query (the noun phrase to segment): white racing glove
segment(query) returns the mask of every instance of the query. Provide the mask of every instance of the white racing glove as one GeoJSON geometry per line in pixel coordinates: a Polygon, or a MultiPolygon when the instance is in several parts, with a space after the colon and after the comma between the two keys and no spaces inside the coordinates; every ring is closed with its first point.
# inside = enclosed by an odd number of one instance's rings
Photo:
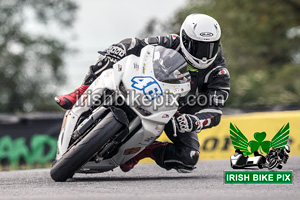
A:
{"type": "MultiPolygon", "coordinates": [[[[205,120],[200,120],[197,116],[188,114],[175,114],[172,119],[173,127],[174,128],[175,128],[176,127],[178,131],[182,133],[187,132],[194,132],[199,133],[203,127],[207,122],[205,123],[205,120]],[[175,127],[173,126],[175,125],[175,127]]],[[[175,137],[176,133],[174,133],[174,135],[175,137]]],[[[174,129],[174,131],[175,132],[176,130],[174,129]]]]}

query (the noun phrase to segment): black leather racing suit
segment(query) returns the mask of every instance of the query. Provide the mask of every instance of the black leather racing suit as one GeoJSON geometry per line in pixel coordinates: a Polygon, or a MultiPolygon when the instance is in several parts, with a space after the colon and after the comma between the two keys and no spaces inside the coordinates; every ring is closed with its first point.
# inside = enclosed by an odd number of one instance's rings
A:
{"type": "MultiPolygon", "coordinates": [[[[229,82],[230,78],[229,73],[226,67],[225,61],[222,55],[222,47],[220,43],[219,51],[215,60],[207,69],[197,70],[194,68],[190,68],[191,80],[191,90],[188,96],[180,100],[181,106],[179,110],[180,113],[192,114],[197,116],[201,120],[205,120],[206,124],[203,129],[212,127],[219,124],[222,113],[221,108],[228,98],[230,87],[229,82]],[[188,105],[188,103],[193,102],[197,104],[188,105]]],[[[162,167],[168,169],[174,168],[177,169],[185,169],[189,170],[193,169],[198,160],[199,154],[199,146],[198,137],[196,133],[181,133],[177,131],[177,137],[173,137],[173,127],[170,121],[165,127],[165,132],[169,138],[174,143],[164,143],[153,150],[156,163],[162,167]]],[[[110,68],[118,61],[128,55],[132,54],[139,56],[142,48],[149,44],[155,45],[159,45],[176,50],[182,54],[180,47],[180,40],[179,36],[172,34],[172,35],[152,37],[141,40],[136,38],[129,38],[111,46],[100,54],[99,58],[96,64],[91,66],[89,72],[85,78],[84,83],[85,85],[89,85],[100,75],[103,70],[110,68]]]]}

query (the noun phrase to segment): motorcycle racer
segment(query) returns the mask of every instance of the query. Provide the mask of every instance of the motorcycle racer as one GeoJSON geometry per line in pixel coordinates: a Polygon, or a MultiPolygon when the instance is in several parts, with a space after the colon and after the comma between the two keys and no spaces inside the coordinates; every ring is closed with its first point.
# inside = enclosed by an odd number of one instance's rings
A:
{"type": "Polygon", "coordinates": [[[269,167],[267,168],[272,169],[276,167],[280,169],[282,168],[282,163],[285,164],[286,164],[289,157],[290,150],[290,146],[289,145],[285,145],[284,148],[279,148],[271,149],[267,155],[266,156],[266,162],[267,160],[266,167],[269,167]]]}
{"type": "Polygon", "coordinates": [[[126,56],[131,54],[139,56],[141,49],[147,45],[159,45],[176,50],[183,55],[188,64],[189,71],[191,75],[191,89],[188,95],[180,100],[180,108],[171,121],[166,125],[164,130],[166,134],[173,143],[155,141],[135,157],[120,166],[123,171],[129,171],[142,159],[146,157],[150,157],[160,166],[168,170],[173,168],[180,172],[189,172],[193,170],[199,158],[199,143],[197,133],[206,128],[210,128],[219,124],[222,113],[221,107],[223,107],[228,97],[230,88],[229,82],[230,78],[222,53],[222,46],[220,42],[221,30],[217,21],[208,15],[200,14],[193,14],[186,17],[181,27],[180,36],[173,34],[165,36],[150,37],[142,40],[135,38],[131,38],[125,39],[118,43],[112,45],[104,51],[99,52],[99,58],[96,64],[90,67],[82,85],[72,93],[55,97],[56,102],[64,109],[71,109],[78,99],[98,76],[105,70],[110,68],[117,62],[126,56]]]}

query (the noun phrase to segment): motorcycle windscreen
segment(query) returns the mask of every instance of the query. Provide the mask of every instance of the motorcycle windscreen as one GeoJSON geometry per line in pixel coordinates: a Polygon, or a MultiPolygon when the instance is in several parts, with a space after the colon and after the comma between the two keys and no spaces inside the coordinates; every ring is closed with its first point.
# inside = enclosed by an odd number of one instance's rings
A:
{"type": "Polygon", "coordinates": [[[190,75],[186,61],[183,56],[176,51],[172,49],[168,49],[164,47],[160,46],[156,46],[154,52],[153,61],[153,65],[155,77],[158,80],[162,82],[174,84],[179,84],[186,83],[190,81],[190,75]]]}

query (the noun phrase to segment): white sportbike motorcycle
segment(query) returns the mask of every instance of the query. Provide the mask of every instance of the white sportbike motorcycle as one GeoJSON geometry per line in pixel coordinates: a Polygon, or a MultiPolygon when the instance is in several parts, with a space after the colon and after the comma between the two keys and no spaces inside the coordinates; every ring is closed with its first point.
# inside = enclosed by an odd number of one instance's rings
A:
{"type": "Polygon", "coordinates": [[[59,137],[57,143],[57,152],[56,159],[50,173],[53,180],[58,181],[65,181],[69,178],[73,178],[74,173],[93,173],[109,171],[128,161],[157,139],[163,131],[165,126],[177,111],[178,107],[178,98],[186,95],[190,90],[190,75],[184,58],[176,51],[159,46],[154,46],[148,45],[142,49],[140,56],[130,55],[117,62],[112,68],[104,71],[78,100],[72,109],[66,112],[59,137]]]}

